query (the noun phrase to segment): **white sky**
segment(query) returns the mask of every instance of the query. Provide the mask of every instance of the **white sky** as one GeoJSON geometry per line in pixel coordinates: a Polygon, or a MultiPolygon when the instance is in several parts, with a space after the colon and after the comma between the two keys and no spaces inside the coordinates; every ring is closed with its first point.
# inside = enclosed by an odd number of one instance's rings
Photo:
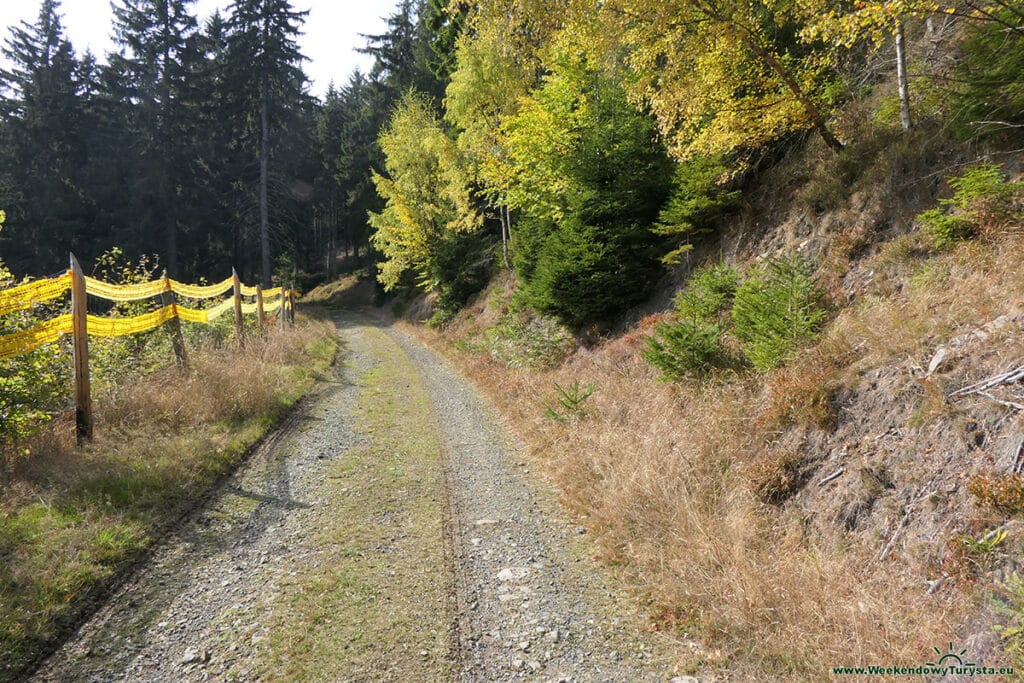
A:
{"type": "MultiPolygon", "coordinates": [[[[366,72],[373,62],[369,56],[356,53],[355,49],[366,45],[360,34],[380,34],[387,28],[383,17],[393,14],[397,0],[292,0],[296,10],[310,10],[303,28],[300,44],[303,54],[310,60],[303,66],[312,83],[311,92],[322,97],[332,79],[340,87],[356,67],[366,72]]],[[[115,48],[111,39],[112,14],[109,0],[62,0],[63,28],[79,56],[89,48],[102,61],[106,61],[104,56],[115,48]]],[[[41,4],[40,0],[0,0],[0,25],[3,31],[0,42],[6,43],[10,27],[25,19],[34,24],[41,4]]],[[[201,23],[217,9],[225,10],[231,0],[197,0],[192,6],[201,23]]]]}

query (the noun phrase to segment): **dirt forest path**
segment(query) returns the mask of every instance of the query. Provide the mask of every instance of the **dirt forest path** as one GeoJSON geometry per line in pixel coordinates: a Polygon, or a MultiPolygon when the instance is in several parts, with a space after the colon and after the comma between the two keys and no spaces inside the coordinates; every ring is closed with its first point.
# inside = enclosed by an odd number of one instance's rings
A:
{"type": "Polygon", "coordinates": [[[443,359],[402,333],[366,318],[351,317],[337,323],[344,347],[336,373],[291,421],[155,550],[150,560],[31,679],[37,681],[668,681],[675,675],[664,652],[671,644],[637,627],[640,622],[584,553],[583,539],[554,503],[554,495],[529,473],[518,446],[466,382],[443,359]]]}

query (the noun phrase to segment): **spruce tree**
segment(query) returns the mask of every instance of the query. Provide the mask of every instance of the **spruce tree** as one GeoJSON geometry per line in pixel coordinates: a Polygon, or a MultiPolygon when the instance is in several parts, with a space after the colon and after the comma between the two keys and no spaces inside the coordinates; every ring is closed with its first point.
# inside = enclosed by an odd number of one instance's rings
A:
{"type": "Polygon", "coordinates": [[[271,154],[285,146],[281,144],[283,134],[290,128],[296,133],[296,124],[308,110],[311,103],[306,91],[306,77],[302,69],[303,57],[297,43],[301,25],[308,12],[294,10],[289,0],[237,0],[229,8],[225,82],[231,87],[236,105],[244,115],[248,142],[254,141],[259,165],[258,194],[260,253],[260,279],[264,286],[269,286],[271,279],[271,245],[269,180],[271,154]]]}
{"type": "Polygon", "coordinates": [[[139,167],[132,197],[138,207],[139,227],[144,234],[163,235],[162,249],[169,274],[178,276],[179,230],[183,226],[180,196],[183,186],[189,182],[188,164],[195,147],[191,142],[192,98],[190,79],[200,58],[197,42],[197,23],[189,8],[194,0],[120,0],[113,4],[115,38],[122,51],[111,56],[111,68],[119,74],[123,88],[122,96],[132,103],[130,120],[131,136],[139,167]]]}
{"type": "Polygon", "coordinates": [[[89,205],[81,189],[85,152],[83,141],[84,109],[80,91],[80,65],[64,33],[58,0],[43,0],[36,23],[23,22],[12,30],[2,51],[12,66],[0,72],[0,110],[6,123],[1,173],[5,176],[0,183],[0,204],[9,212],[5,238],[13,243],[4,250],[15,272],[51,272],[66,265],[67,252],[84,239],[89,205]]]}

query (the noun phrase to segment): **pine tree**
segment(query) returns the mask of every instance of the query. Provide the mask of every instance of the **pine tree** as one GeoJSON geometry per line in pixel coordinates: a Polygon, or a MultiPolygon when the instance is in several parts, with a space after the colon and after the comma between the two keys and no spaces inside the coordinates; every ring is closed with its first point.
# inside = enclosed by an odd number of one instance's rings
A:
{"type": "Polygon", "coordinates": [[[283,132],[293,125],[311,103],[306,91],[306,77],[302,69],[303,56],[298,48],[297,39],[307,11],[295,11],[288,0],[238,0],[229,7],[230,17],[227,23],[227,82],[232,89],[237,103],[248,116],[247,127],[250,137],[257,140],[259,167],[260,278],[265,287],[271,282],[270,199],[269,195],[270,161],[272,151],[283,147],[280,143],[283,132]]]}
{"type": "Polygon", "coordinates": [[[194,146],[190,142],[191,99],[190,78],[200,58],[197,43],[197,22],[189,10],[193,0],[121,0],[113,5],[115,39],[122,49],[119,54],[111,55],[111,68],[120,75],[123,91],[122,96],[132,103],[130,121],[132,137],[138,162],[143,166],[136,174],[137,182],[132,196],[138,206],[139,228],[146,234],[163,234],[166,266],[171,275],[178,276],[178,238],[181,222],[179,191],[191,176],[186,171],[194,146]]]}
{"type": "Polygon", "coordinates": [[[2,51],[11,64],[10,68],[0,72],[0,109],[6,122],[6,141],[2,171],[6,176],[0,184],[0,202],[8,211],[8,226],[5,237],[13,242],[9,255],[10,265],[16,272],[54,271],[66,264],[67,252],[83,239],[89,205],[80,188],[86,151],[83,142],[83,100],[80,96],[80,65],[63,31],[58,0],[43,0],[36,23],[24,22],[13,29],[2,51]]]}

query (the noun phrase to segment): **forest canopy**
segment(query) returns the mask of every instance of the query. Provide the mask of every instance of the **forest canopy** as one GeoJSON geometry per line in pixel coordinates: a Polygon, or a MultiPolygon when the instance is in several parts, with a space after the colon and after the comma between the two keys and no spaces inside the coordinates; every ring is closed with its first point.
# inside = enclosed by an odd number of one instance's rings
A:
{"type": "Polygon", "coordinates": [[[348,266],[372,265],[383,288],[437,292],[442,319],[457,310],[501,267],[513,270],[524,302],[577,328],[605,324],[650,293],[664,267],[714,235],[723,217],[734,211],[749,174],[796,140],[816,140],[840,165],[847,146],[858,144],[865,130],[841,115],[844,105],[880,89],[882,103],[871,121],[882,127],[930,126],[958,138],[1006,134],[1024,123],[1020,105],[1024,15],[1008,0],[921,2],[872,1],[845,8],[812,0],[612,0],[597,4],[574,0],[401,0],[380,35],[367,36],[363,51],[374,59],[369,73],[354,72],[320,98],[310,96],[297,39],[306,17],[287,0],[236,0],[225,13],[199,19],[190,0],[115,0],[114,28],[118,50],[104,58],[77,54],[64,33],[59,0],[42,0],[37,19],[14,29],[2,48],[11,66],[0,74],[0,205],[8,210],[8,227],[0,236],[0,254],[14,274],[39,275],[61,270],[71,249],[88,262],[114,245],[131,255],[151,254],[180,278],[225,272],[231,266],[260,278],[333,277],[346,257],[348,266]],[[908,66],[907,40],[923,36],[935,44],[955,38],[967,48],[908,66]],[[885,89],[897,73],[897,92],[885,89]]]}

